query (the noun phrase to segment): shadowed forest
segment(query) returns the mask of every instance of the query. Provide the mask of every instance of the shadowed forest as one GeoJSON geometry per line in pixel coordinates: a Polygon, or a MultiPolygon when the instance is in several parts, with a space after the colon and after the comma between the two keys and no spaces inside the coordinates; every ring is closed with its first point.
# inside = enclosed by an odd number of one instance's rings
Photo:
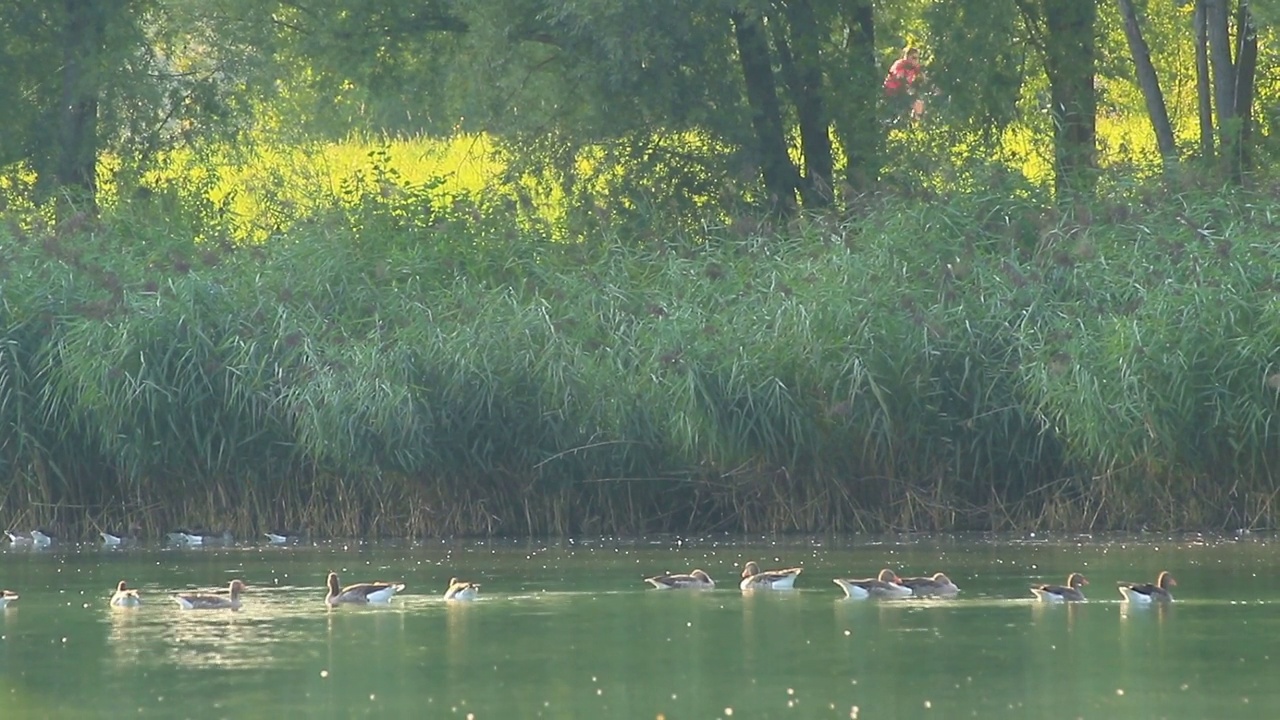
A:
{"type": "Polygon", "coordinates": [[[378,536],[1276,528],[1280,479],[1280,207],[1277,0],[772,0],[314,0],[5,0],[0,23],[0,471],[0,525],[80,537],[137,524],[154,536],[183,524],[253,533],[287,526],[323,536],[378,536]],[[918,50],[919,73],[887,89],[909,47],[918,50]]]}

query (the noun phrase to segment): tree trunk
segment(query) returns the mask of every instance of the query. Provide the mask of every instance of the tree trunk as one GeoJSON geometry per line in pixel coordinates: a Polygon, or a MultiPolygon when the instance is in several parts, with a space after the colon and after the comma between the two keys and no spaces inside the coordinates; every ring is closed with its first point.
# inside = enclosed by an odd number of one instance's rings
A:
{"type": "Polygon", "coordinates": [[[1159,151],[1166,168],[1176,160],[1176,144],[1163,95],[1155,69],[1151,60],[1150,52],[1141,30],[1132,0],[1117,0],[1130,50],[1135,64],[1136,75],[1143,93],[1148,113],[1156,138],[1159,151]]]}
{"type": "Polygon", "coordinates": [[[731,15],[759,155],[761,171],[773,208],[787,215],[795,211],[796,205],[795,193],[799,183],[798,172],[789,157],[772,68],[770,50],[759,20],[735,10],[731,15]]]}
{"type": "Polygon", "coordinates": [[[1206,0],[1196,0],[1194,19],[1196,65],[1197,71],[1197,91],[1201,154],[1204,161],[1209,162],[1215,155],[1215,147],[1210,75],[1207,42],[1207,19],[1206,0]]]}
{"type": "Polygon", "coordinates": [[[1236,71],[1231,55],[1228,0],[1205,0],[1209,54],[1211,64],[1214,96],[1220,149],[1228,178],[1235,183],[1242,182],[1242,170],[1240,162],[1240,124],[1235,115],[1236,99],[1236,71]]]}
{"type": "Polygon", "coordinates": [[[828,115],[825,107],[822,69],[820,64],[818,43],[819,31],[809,0],[789,0],[784,6],[786,23],[774,23],[775,37],[783,72],[792,102],[796,110],[804,165],[804,174],[800,187],[801,200],[806,207],[824,207],[831,203],[834,167],[828,115]]]}
{"type": "Polygon", "coordinates": [[[1044,0],[1044,49],[1054,121],[1055,171],[1055,189],[1059,197],[1092,192],[1096,182],[1096,94],[1094,86],[1096,57],[1095,32],[1097,13],[1097,0],[1044,0]]]}
{"type": "Polygon", "coordinates": [[[1257,30],[1252,17],[1248,0],[1240,0],[1237,16],[1237,48],[1235,64],[1236,76],[1234,96],[1235,103],[1234,112],[1240,123],[1239,148],[1239,162],[1243,170],[1250,166],[1249,148],[1252,126],[1252,108],[1254,97],[1258,52],[1258,43],[1257,30]]]}
{"type": "Polygon", "coordinates": [[[830,97],[835,132],[842,146],[846,160],[844,179],[850,190],[869,191],[878,179],[883,136],[876,115],[882,80],[876,57],[873,6],[869,0],[841,3],[842,19],[847,40],[843,46],[842,63],[836,66],[844,81],[830,97]]]}
{"type": "Polygon", "coordinates": [[[96,164],[98,148],[97,119],[100,78],[99,61],[105,34],[108,4],[92,0],[64,0],[63,35],[62,45],[63,61],[60,75],[62,100],[58,118],[59,144],[54,168],[56,191],[62,201],[59,206],[69,205],[68,211],[96,212],[96,164]]]}

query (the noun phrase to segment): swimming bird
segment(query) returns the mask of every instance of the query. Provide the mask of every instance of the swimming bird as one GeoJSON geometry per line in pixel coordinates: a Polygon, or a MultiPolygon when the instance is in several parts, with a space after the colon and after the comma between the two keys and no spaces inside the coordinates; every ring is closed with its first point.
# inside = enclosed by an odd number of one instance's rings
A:
{"type": "Polygon", "coordinates": [[[204,539],[202,534],[185,529],[180,529],[167,533],[167,537],[172,544],[181,545],[202,545],[204,539]]]}
{"type": "Polygon", "coordinates": [[[18,593],[8,590],[0,590],[0,609],[6,608],[10,602],[17,600],[19,597],[18,593]]]}
{"type": "Polygon", "coordinates": [[[52,546],[54,539],[52,535],[42,530],[38,529],[30,532],[8,531],[7,534],[13,546],[19,547],[46,548],[52,546]]]}
{"type": "Polygon", "coordinates": [[[444,596],[444,600],[455,600],[460,601],[473,600],[477,597],[481,584],[461,581],[455,577],[450,580],[449,586],[444,596]]]}
{"type": "Polygon", "coordinates": [[[229,530],[225,530],[220,533],[204,530],[195,530],[179,529],[168,534],[170,541],[175,544],[189,546],[220,545],[234,545],[234,537],[229,530]]]}
{"type": "Polygon", "coordinates": [[[796,579],[802,571],[800,567],[766,571],[762,571],[756,561],[750,561],[743,567],[740,589],[744,590],[769,589],[793,589],[796,579]]]}
{"type": "Polygon", "coordinates": [[[714,589],[715,583],[706,572],[700,569],[696,569],[687,574],[672,574],[666,571],[662,575],[646,578],[644,580],[659,589],[696,589],[701,590],[714,589]]]}
{"type": "Polygon", "coordinates": [[[886,568],[881,570],[876,578],[860,579],[847,579],[837,578],[832,581],[842,588],[850,599],[862,599],[870,597],[889,599],[909,597],[914,593],[911,589],[899,583],[898,578],[892,570],[886,568]]]}
{"type": "Polygon", "coordinates": [[[911,589],[913,597],[953,597],[959,593],[959,589],[942,571],[928,577],[915,577],[898,579],[897,583],[911,589]]]}
{"type": "Polygon", "coordinates": [[[341,588],[337,572],[330,572],[327,577],[327,594],[325,599],[326,605],[381,603],[389,602],[395,594],[405,589],[405,583],[370,582],[354,584],[341,588]]]}
{"type": "Polygon", "coordinates": [[[228,609],[235,610],[241,607],[240,593],[247,587],[240,579],[230,581],[228,596],[206,593],[185,593],[175,595],[175,600],[180,607],[187,610],[222,609],[228,609]]]}
{"type": "Polygon", "coordinates": [[[103,547],[119,547],[134,544],[138,541],[138,535],[142,528],[136,524],[131,526],[127,531],[103,531],[99,532],[103,542],[103,547]]]}
{"type": "Polygon", "coordinates": [[[1124,581],[1118,582],[1118,589],[1126,601],[1133,603],[1172,602],[1173,598],[1168,588],[1177,584],[1173,576],[1167,571],[1161,571],[1155,583],[1136,583],[1124,581]]]}
{"type": "Polygon", "coordinates": [[[128,608],[141,606],[142,602],[136,590],[127,588],[124,579],[118,582],[117,588],[109,603],[114,607],[128,608]]]}
{"type": "Polygon", "coordinates": [[[268,539],[270,544],[281,545],[297,542],[302,536],[300,533],[283,530],[273,530],[275,531],[263,532],[264,536],[268,539]]]}
{"type": "Polygon", "coordinates": [[[1030,590],[1039,600],[1049,602],[1074,601],[1078,602],[1086,599],[1082,592],[1079,588],[1090,583],[1081,573],[1073,572],[1068,577],[1065,586],[1045,584],[1031,586],[1030,590]]]}

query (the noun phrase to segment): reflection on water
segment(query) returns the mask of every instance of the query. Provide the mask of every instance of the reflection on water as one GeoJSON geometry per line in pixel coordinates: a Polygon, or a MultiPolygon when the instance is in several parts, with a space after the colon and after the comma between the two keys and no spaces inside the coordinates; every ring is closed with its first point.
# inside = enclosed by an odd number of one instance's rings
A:
{"type": "Polygon", "coordinates": [[[1280,712],[1268,670],[1280,650],[1273,618],[1280,599],[1280,560],[1271,543],[995,542],[984,540],[802,540],[789,548],[736,539],[685,539],[678,543],[605,539],[555,544],[519,542],[245,549],[76,551],[3,553],[3,584],[23,594],[0,618],[0,681],[29,717],[93,716],[106,696],[130,715],[185,716],[206,705],[220,716],[349,716],[354,715],[594,718],[619,717],[735,717],[1066,717],[1269,717],[1280,712]],[[704,592],[650,591],[636,580],[654,568],[701,566],[714,577],[734,577],[744,558],[782,556],[804,562],[796,590],[744,593],[732,586],[704,592]],[[1100,588],[1125,577],[1144,577],[1165,566],[1178,572],[1180,594],[1175,605],[1131,606],[1099,591],[1085,603],[1041,603],[1026,593],[1028,583],[1083,568],[1100,588]],[[847,600],[830,579],[857,567],[940,567],[965,590],[956,599],[847,600]],[[387,606],[325,607],[323,580],[330,567],[358,576],[403,577],[410,587],[387,606]],[[232,576],[250,583],[241,611],[181,611],[171,600],[172,593],[192,587],[219,587],[232,576]],[[484,582],[485,592],[474,602],[447,603],[437,591],[459,567],[484,582]],[[141,589],[146,606],[112,610],[107,591],[122,576],[141,589]]]}

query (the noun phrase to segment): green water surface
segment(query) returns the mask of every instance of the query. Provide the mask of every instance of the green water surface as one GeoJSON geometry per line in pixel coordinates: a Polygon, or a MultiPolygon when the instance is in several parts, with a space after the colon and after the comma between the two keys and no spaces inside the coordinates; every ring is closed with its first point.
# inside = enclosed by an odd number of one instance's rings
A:
{"type": "Polygon", "coordinates": [[[952,537],[923,539],[811,538],[781,542],[739,538],[394,544],[334,544],[193,549],[64,547],[0,552],[0,586],[22,594],[0,617],[0,705],[5,717],[398,718],[957,718],[1280,718],[1280,555],[1273,540],[1234,542],[1196,538],[1123,540],[1098,538],[1012,539],[952,537]],[[963,591],[955,600],[848,601],[831,578],[872,575],[885,565],[907,575],[946,571],[963,591]],[[387,607],[324,607],[323,580],[331,568],[346,582],[403,579],[409,587],[387,607]],[[171,600],[172,592],[224,586],[234,577],[250,584],[242,611],[181,611],[171,600]],[[795,591],[744,594],[737,589],[737,568],[753,558],[766,567],[804,566],[795,591]],[[1115,590],[1116,580],[1150,580],[1163,568],[1177,576],[1176,602],[1166,607],[1130,608],[1115,590]],[[1058,582],[1077,569],[1090,578],[1087,604],[1052,606],[1036,603],[1026,589],[1030,582],[1058,582]],[[720,583],[714,591],[658,591],[643,584],[643,575],[703,567],[720,583]],[[446,604],[440,596],[454,575],[484,584],[479,601],[446,604]],[[120,578],[139,588],[147,604],[136,610],[111,609],[106,602],[120,578]]]}

